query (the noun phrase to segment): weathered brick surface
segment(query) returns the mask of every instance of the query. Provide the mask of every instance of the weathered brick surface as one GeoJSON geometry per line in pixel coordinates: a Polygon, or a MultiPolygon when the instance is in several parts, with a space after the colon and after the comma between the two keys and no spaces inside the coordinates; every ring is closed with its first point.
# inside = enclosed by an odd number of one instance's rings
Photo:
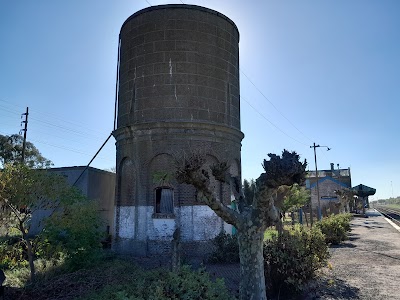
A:
{"type": "MultiPolygon", "coordinates": [[[[156,253],[168,251],[173,232],[176,227],[185,226],[185,244],[201,245],[225,228],[223,222],[215,215],[202,214],[202,210],[193,187],[183,184],[178,184],[174,178],[175,167],[174,158],[185,152],[201,150],[207,155],[208,165],[225,160],[232,165],[232,175],[241,176],[240,157],[242,135],[240,128],[238,51],[239,33],[234,23],[223,15],[211,10],[189,5],[167,5],[145,9],[131,16],[122,27],[120,35],[121,40],[118,109],[118,124],[114,134],[117,151],[117,181],[116,237],[120,236],[118,230],[135,240],[140,240],[145,252],[156,253]],[[169,175],[166,184],[173,188],[175,213],[170,220],[163,222],[153,215],[156,188],[161,184],[154,180],[154,174],[161,172],[169,175]],[[187,215],[187,211],[179,207],[197,206],[196,215],[187,215]],[[137,207],[134,214],[129,214],[130,206],[137,207]],[[128,228],[121,231],[121,225],[128,228]]],[[[231,188],[211,179],[215,196],[228,204],[231,199],[231,188]]],[[[129,247],[134,244],[123,240],[118,247],[129,247]]]]}
{"type": "Polygon", "coordinates": [[[239,46],[239,33],[233,22],[212,10],[195,8],[192,6],[171,6],[163,8],[156,7],[135,14],[125,22],[121,30],[119,110],[118,127],[149,121],[164,121],[164,115],[158,108],[172,110],[172,119],[188,121],[203,121],[216,123],[240,129],[240,116],[238,110],[234,110],[229,106],[239,107],[239,72],[238,65],[239,46]],[[166,98],[167,103],[160,103],[159,97],[172,96],[166,98]],[[208,114],[200,113],[206,106],[208,114]],[[186,107],[184,111],[175,108],[186,107]],[[190,101],[195,97],[198,101],[190,101]]]}

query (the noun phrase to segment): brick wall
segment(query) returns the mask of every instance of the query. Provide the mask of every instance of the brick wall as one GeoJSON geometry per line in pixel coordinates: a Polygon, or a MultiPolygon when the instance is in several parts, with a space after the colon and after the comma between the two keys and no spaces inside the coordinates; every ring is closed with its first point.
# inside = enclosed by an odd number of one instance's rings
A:
{"type": "MultiPolygon", "coordinates": [[[[231,164],[232,175],[241,176],[240,157],[242,134],[240,130],[240,123],[238,51],[239,33],[234,23],[223,15],[211,10],[189,5],[166,5],[153,7],[140,11],[128,18],[121,29],[120,70],[118,105],[118,128],[113,132],[116,140],[118,174],[116,218],[117,238],[121,239],[118,248],[131,247],[130,239],[141,242],[142,252],[167,251],[174,231],[179,226],[182,230],[182,237],[186,244],[207,242],[225,228],[229,231],[229,227],[206,206],[198,201],[194,187],[183,184],[178,184],[174,178],[175,169],[174,158],[199,149],[206,155],[208,165],[224,161],[231,164]],[[154,174],[162,172],[170,175],[166,184],[174,189],[174,214],[165,217],[154,215],[155,189],[160,184],[154,181],[154,174]]],[[[231,186],[223,186],[211,177],[211,181],[215,196],[228,205],[231,199],[231,186]]]]}

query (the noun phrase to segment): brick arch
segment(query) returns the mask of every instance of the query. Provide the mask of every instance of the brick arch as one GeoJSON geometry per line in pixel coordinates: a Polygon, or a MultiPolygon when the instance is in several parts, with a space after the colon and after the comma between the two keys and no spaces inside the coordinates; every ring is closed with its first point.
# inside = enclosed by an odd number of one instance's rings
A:
{"type": "Polygon", "coordinates": [[[135,202],[136,194],[136,183],[137,179],[136,172],[136,168],[133,160],[128,157],[124,157],[121,161],[118,168],[117,173],[117,198],[116,196],[118,206],[133,206],[135,202]]]}
{"type": "Polygon", "coordinates": [[[174,160],[173,156],[171,154],[164,152],[160,153],[157,153],[152,157],[147,165],[148,172],[150,183],[151,185],[153,180],[153,176],[155,172],[164,172],[169,173],[169,177],[170,181],[174,181],[175,183],[175,180],[172,175],[173,175],[175,167],[174,160]]]}
{"type": "Polygon", "coordinates": [[[148,176],[147,181],[147,202],[150,206],[154,205],[155,190],[160,187],[171,187],[174,191],[174,197],[177,198],[178,197],[177,192],[177,184],[176,180],[174,176],[174,172],[175,168],[174,159],[172,155],[168,153],[162,152],[163,153],[158,153],[153,156],[147,166],[147,172],[148,176]],[[164,172],[167,175],[164,181],[159,179],[164,172]]]}
{"type": "Polygon", "coordinates": [[[234,159],[230,162],[230,166],[229,171],[231,176],[235,177],[239,176],[239,178],[241,173],[240,170],[240,164],[239,160],[235,159],[234,159]]]}

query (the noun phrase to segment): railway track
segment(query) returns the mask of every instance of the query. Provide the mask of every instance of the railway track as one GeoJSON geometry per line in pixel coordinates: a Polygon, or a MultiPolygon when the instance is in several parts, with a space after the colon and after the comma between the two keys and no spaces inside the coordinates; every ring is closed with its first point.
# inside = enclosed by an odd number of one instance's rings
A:
{"type": "Polygon", "coordinates": [[[373,207],[383,215],[388,218],[392,221],[397,225],[400,226],[400,210],[398,209],[389,208],[384,206],[376,206],[378,207],[373,207]]]}

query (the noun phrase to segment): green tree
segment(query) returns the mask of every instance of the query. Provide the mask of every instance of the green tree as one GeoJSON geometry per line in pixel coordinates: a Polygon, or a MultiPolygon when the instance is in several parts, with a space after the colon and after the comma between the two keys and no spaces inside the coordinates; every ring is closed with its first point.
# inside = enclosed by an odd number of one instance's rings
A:
{"type": "MultiPolygon", "coordinates": [[[[9,136],[5,135],[0,135],[0,166],[4,166],[11,163],[20,163],[22,159],[23,137],[17,134],[14,134],[9,136]]],[[[42,155],[32,142],[27,141],[25,148],[25,163],[28,167],[33,168],[47,168],[51,166],[52,162],[44,157],[42,155]]]]}
{"type": "Polygon", "coordinates": [[[100,230],[102,223],[99,213],[98,203],[93,200],[88,200],[84,197],[80,197],[71,204],[65,205],[60,209],[57,210],[46,220],[44,229],[40,235],[40,239],[45,242],[43,245],[46,256],[51,257],[57,254],[53,251],[61,251],[65,256],[66,261],[72,269],[77,269],[87,263],[91,263],[98,255],[101,249],[101,240],[105,234],[100,230]]]}
{"type": "Polygon", "coordinates": [[[275,205],[280,213],[281,217],[279,221],[276,225],[278,233],[282,235],[283,229],[283,220],[282,220],[287,212],[290,212],[292,217],[292,222],[294,225],[294,212],[305,205],[310,199],[310,192],[303,187],[296,183],[292,186],[283,185],[278,187],[277,194],[277,198],[275,202],[275,205]]]}
{"type": "Polygon", "coordinates": [[[27,255],[31,274],[31,280],[33,280],[35,275],[35,268],[34,264],[35,254],[36,237],[29,234],[31,227],[32,216],[36,213],[42,210],[46,210],[52,212],[72,204],[80,199],[79,192],[67,184],[64,177],[50,173],[46,170],[36,169],[32,169],[25,165],[21,164],[6,164],[0,174],[0,206],[2,209],[2,224],[7,230],[15,232],[20,239],[27,255]]]}
{"type": "Polygon", "coordinates": [[[255,191],[256,189],[256,185],[254,180],[252,179],[249,181],[245,179],[244,178],[243,187],[243,196],[250,201],[252,201],[254,198],[255,191]]]}
{"type": "Polygon", "coordinates": [[[288,188],[283,198],[282,211],[283,213],[290,212],[294,212],[296,211],[305,205],[310,201],[310,190],[308,190],[303,186],[297,185],[299,184],[294,184],[294,185],[288,188]]]}
{"type": "Polygon", "coordinates": [[[206,164],[205,156],[200,153],[193,153],[177,158],[177,166],[176,177],[179,183],[191,184],[197,189],[198,197],[226,222],[236,227],[238,235],[241,277],[240,284],[240,300],[254,299],[261,300],[266,299],[266,292],[264,271],[263,248],[264,233],[267,227],[272,225],[279,219],[278,212],[274,204],[279,186],[284,185],[290,186],[304,181],[306,162],[300,162],[298,153],[284,150],[281,156],[273,154],[268,154],[270,160],[264,160],[263,165],[264,171],[255,182],[256,187],[253,199],[243,196],[243,192],[237,179],[231,177],[229,173],[229,165],[223,162],[209,167],[206,164]],[[218,200],[212,191],[210,173],[215,179],[225,184],[230,184],[236,195],[238,210],[235,210],[218,200]]]}

